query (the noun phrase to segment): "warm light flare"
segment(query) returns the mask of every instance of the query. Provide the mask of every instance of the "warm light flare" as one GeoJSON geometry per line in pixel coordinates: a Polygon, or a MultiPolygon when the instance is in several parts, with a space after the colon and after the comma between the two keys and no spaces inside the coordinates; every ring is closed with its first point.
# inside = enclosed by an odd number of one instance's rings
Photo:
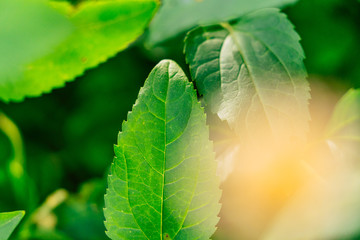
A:
{"type": "MultiPolygon", "coordinates": [[[[352,162],[339,157],[337,142],[321,137],[326,125],[324,120],[331,110],[336,94],[332,93],[325,93],[312,101],[313,106],[312,111],[316,112],[311,124],[311,138],[307,143],[299,141],[287,141],[279,142],[263,140],[272,138],[264,136],[260,144],[245,144],[241,141],[234,138],[228,142],[228,149],[217,155],[221,167],[219,172],[224,180],[222,186],[224,190],[222,200],[223,205],[220,224],[223,231],[217,233],[219,238],[255,240],[261,239],[268,240],[298,240],[333,239],[350,236],[360,230],[360,168],[356,168],[352,162]],[[326,97],[331,100],[323,102],[326,97]]],[[[353,151],[360,151],[360,149],[353,149],[353,151]]]]}

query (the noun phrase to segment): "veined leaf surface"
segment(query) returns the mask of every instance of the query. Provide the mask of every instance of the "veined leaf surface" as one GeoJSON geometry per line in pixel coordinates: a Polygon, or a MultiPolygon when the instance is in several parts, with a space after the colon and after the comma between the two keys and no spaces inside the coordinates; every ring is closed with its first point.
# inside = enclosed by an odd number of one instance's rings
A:
{"type": "Polygon", "coordinates": [[[25,213],[24,211],[13,211],[15,212],[10,212],[0,213],[0,239],[3,240],[7,240],[10,236],[23,217],[25,213]]]}
{"type": "Polygon", "coordinates": [[[188,35],[185,48],[187,62],[189,63],[192,76],[196,82],[200,93],[204,95],[206,102],[222,120],[226,120],[237,133],[245,139],[259,139],[259,136],[271,136],[284,141],[288,139],[304,139],[308,128],[309,113],[308,109],[309,87],[306,78],[306,71],[303,64],[304,54],[299,41],[299,37],[286,17],[276,9],[262,9],[247,15],[234,24],[225,23],[218,26],[204,27],[195,30],[188,35]]]}
{"type": "Polygon", "coordinates": [[[156,44],[176,36],[177,35],[199,25],[209,25],[238,18],[247,13],[258,9],[272,7],[279,7],[296,2],[296,0],[214,0],[164,0],[162,6],[152,22],[150,26],[149,39],[148,38],[150,44],[156,44]]]}
{"type": "MultiPolygon", "coordinates": [[[[60,87],[64,85],[66,81],[69,81],[80,75],[87,69],[95,66],[113,56],[118,52],[124,49],[140,35],[141,35],[158,7],[158,0],[119,0],[109,1],[105,0],[97,1],[83,1],[75,6],[66,1],[49,3],[52,7],[63,15],[71,22],[75,29],[68,37],[52,48],[52,51],[37,58],[24,66],[18,74],[10,74],[0,80],[0,98],[6,101],[12,100],[19,101],[28,96],[37,96],[50,91],[54,88],[60,87]]],[[[46,31],[41,32],[42,40],[46,35],[46,31]]],[[[32,42],[32,44],[37,44],[37,42],[32,42]]]]}
{"type": "Polygon", "coordinates": [[[216,175],[216,165],[207,127],[205,121],[205,115],[197,100],[193,87],[177,64],[168,60],[163,60],[153,69],[140,92],[132,111],[128,116],[128,120],[124,123],[115,148],[116,155],[108,180],[108,189],[105,198],[105,211],[107,234],[112,239],[208,239],[214,233],[220,207],[219,200],[220,196],[219,181],[216,175]]]}

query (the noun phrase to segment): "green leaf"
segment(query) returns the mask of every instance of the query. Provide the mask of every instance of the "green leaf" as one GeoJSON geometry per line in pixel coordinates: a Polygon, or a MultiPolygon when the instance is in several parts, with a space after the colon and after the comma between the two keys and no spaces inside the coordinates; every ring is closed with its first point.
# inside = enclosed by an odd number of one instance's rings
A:
{"type": "MultiPolygon", "coordinates": [[[[126,0],[104,1],[84,1],[75,6],[68,2],[50,2],[50,5],[68,19],[75,27],[75,31],[63,41],[59,44],[49,53],[44,55],[22,68],[21,74],[11,75],[4,79],[0,79],[2,83],[0,86],[0,98],[6,101],[13,100],[20,101],[27,96],[37,96],[50,91],[54,88],[61,87],[68,81],[72,80],[83,73],[87,69],[95,66],[113,56],[118,52],[124,49],[142,33],[155,12],[158,4],[158,0],[126,0]]],[[[45,30],[40,37],[45,42],[45,30]]],[[[37,22],[30,22],[30,26],[38,24],[37,22]]],[[[31,42],[32,45],[37,43],[31,42]]],[[[19,31],[23,31],[22,27],[19,31]]]]}
{"type": "Polygon", "coordinates": [[[215,230],[215,226],[218,221],[217,215],[220,208],[219,200],[220,196],[219,181],[216,175],[216,165],[203,110],[197,100],[195,91],[178,65],[172,61],[164,60],[153,69],[140,92],[132,111],[128,116],[128,120],[124,123],[115,148],[116,155],[108,180],[108,189],[105,198],[105,211],[107,234],[111,239],[209,239],[215,230]]]}
{"type": "Polygon", "coordinates": [[[148,38],[150,44],[156,44],[176,36],[177,35],[199,25],[207,25],[216,24],[223,21],[227,21],[238,18],[247,13],[258,9],[270,7],[279,7],[296,2],[298,0],[226,0],[222,1],[216,0],[164,0],[163,5],[155,17],[150,26],[149,39],[148,38]]]}
{"type": "Polygon", "coordinates": [[[11,234],[19,223],[25,214],[25,212],[23,211],[16,211],[12,212],[0,213],[0,238],[1,240],[5,240],[9,238],[11,234]]]}
{"type": "Polygon", "coordinates": [[[336,154],[336,158],[338,159],[350,161],[352,160],[357,162],[360,151],[359,149],[360,143],[360,90],[355,90],[351,89],[341,98],[335,107],[334,111],[331,117],[325,132],[325,138],[333,154],[336,154]]]}
{"type": "Polygon", "coordinates": [[[204,96],[206,102],[212,109],[214,113],[216,113],[222,100],[221,91],[220,59],[220,55],[223,43],[229,32],[220,26],[211,26],[209,27],[201,27],[196,29],[189,33],[185,41],[185,48],[186,60],[190,67],[191,76],[196,82],[197,88],[200,94],[204,96]]]}
{"type": "Polygon", "coordinates": [[[191,75],[196,82],[200,93],[204,95],[206,102],[221,119],[227,121],[231,127],[244,139],[252,139],[256,141],[264,136],[270,136],[283,141],[287,139],[304,139],[308,128],[309,113],[308,109],[309,87],[306,78],[306,71],[303,64],[304,54],[299,41],[299,37],[284,14],[280,13],[278,9],[262,9],[247,15],[234,24],[225,23],[218,26],[205,27],[194,30],[187,36],[185,49],[187,61],[190,65],[191,75]]]}
{"type": "Polygon", "coordinates": [[[66,18],[46,4],[46,1],[34,0],[4,0],[0,2],[0,95],[0,99],[7,101],[11,98],[20,98],[25,88],[24,83],[20,81],[22,72],[28,64],[42,56],[50,53],[54,47],[66,39],[73,29],[71,24],[66,18]]]}

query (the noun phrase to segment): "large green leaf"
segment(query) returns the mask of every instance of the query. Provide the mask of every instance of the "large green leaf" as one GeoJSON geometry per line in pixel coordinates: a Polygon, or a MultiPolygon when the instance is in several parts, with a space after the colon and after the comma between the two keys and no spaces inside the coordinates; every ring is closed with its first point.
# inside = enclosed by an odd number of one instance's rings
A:
{"type": "Polygon", "coordinates": [[[153,69],[140,92],[132,111],[129,115],[118,138],[118,144],[115,148],[116,156],[108,180],[108,189],[105,199],[105,211],[107,234],[111,239],[209,239],[215,230],[215,226],[218,221],[217,215],[220,208],[219,200],[220,196],[219,182],[216,176],[216,164],[209,139],[208,128],[205,124],[205,115],[197,100],[193,87],[177,64],[168,60],[161,62],[153,69]]]}
{"type": "Polygon", "coordinates": [[[235,19],[247,13],[258,9],[270,7],[279,7],[296,2],[296,0],[221,0],[223,1],[215,0],[164,0],[163,5],[155,17],[150,26],[149,40],[150,44],[156,44],[166,40],[199,25],[207,25],[216,24],[220,22],[235,19]]]}
{"type": "Polygon", "coordinates": [[[46,53],[53,47],[58,44],[68,36],[71,32],[71,23],[63,16],[47,5],[44,1],[36,0],[3,0],[0,4],[0,52],[1,80],[4,80],[3,76],[12,71],[16,71],[17,66],[26,64],[46,53]]]}
{"type": "Polygon", "coordinates": [[[204,95],[206,101],[222,120],[226,120],[229,124],[244,140],[251,138],[256,141],[261,136],[271,136],[281,140],[292,139],[304,139],[308,127],[309,113],[308,109],[309,87],[306,78],[306,71],[303,64],[304,54],[299,41],[299,37],[286,17],[276,9],[262,9],[245,16],[233,24],[224,23],[219,26],[204,27],[195,30],[187,37],[185,49],[187,61],[190,65],[191,75],[196,81],[200,93],[204,95]]]}
{"type": "MultiPolygon", "coordinates": [[[[19,101],[28,96],[37,96],[45,92],[49,92],[54,88],[63,86],[66,81],[69,81],[80,75],[87,69],[93,67],[106,60],[125,48],[138,37],[142,33],[155,12],[158,4],[158,0],[120,0],[110,1],[102,0],[100,1],[84,1],[75,6],[66,1],[49,3],[53,8],[68,18],[69,21],[74,25],[75,29],[68,37],[54,48],[50,53],[43,55],[25,66],[21,69],[20,74],[10,75],[0,80],[2,83],[0,86],[0,98],[6,101],[13,100],[19,101]]],[[[42,41],[45,41],[47,29],[56,29],[56,24],[39,31],[42,41]]],[[[30,26],[39,24],[37,21],[33,22],[27,19],[30,26]]],[[[22,26],[15,31],[19,32],[23,31],[22,26]]],[[[43,20],[48,24],[53,24],[48,20],[43,20]]],[[[37,42],[31,42],[32,46],[38,44],[37,42]]]]}
{"type": "Polygon", "coordinates": [[[3,240],[7,240],[10,236],[11,234],[19,223],[20,221],[23,217],[25,213],[24,211],[16,211],[12,212],[0,213],[0,239],[3,240]]]}

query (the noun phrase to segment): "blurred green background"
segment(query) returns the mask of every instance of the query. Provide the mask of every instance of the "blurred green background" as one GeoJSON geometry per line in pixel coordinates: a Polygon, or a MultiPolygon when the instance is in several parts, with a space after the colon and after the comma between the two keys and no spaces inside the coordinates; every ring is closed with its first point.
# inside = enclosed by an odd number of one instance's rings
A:
{"type": "MultiPolygon", "coordinates": [[[[26,161],[26,170],[31,180],[26,183],[29,189],[30,194],[23,194],[23,199],[19,200],[18,193],[11,187],[10,178],[4,170],[6,162],[13,157],[11,143],[0,130],[0,212],[22,209],[28,210],[27,217],[20,228],[19,237],[26,239],[105,239],[102,208],[106,184],[106,176],[113,158],[113,146],[116,142],[117,133],[136,99],[139,90],[151,70],[159,60],[166,58],[174,59],[188,72],[182,51],[184,34],[150,50],[144,47],[144,37],[139,38],[131,47],[95,68],[87,71],[83,76],[61,88],[37,98],[28,98],[24,102],[6,104],[0,101],[0,110],[17,125],[22,134],[24,146],[24,157],[26,161]],[[51,197],[55,198],[55,204],[51,202],[51,197]],[[56,192],[59,188],[66,191],[56,192]],[[38,210],[46,208],[42,213],[38,210]],[[50,211],[44,211],[50,206],[50,211]],[[45,217],[39,220],[40,215],[45,217]]],[[[310,84],[321,82],[330,88],[343,92],[350,87],[360,87],[360,5],[358,0],[301,0],[296,4],[283,10],[293,23],[302,40],[301,42],[307,57],[305,63],[308,70],[310,84]]]]}

